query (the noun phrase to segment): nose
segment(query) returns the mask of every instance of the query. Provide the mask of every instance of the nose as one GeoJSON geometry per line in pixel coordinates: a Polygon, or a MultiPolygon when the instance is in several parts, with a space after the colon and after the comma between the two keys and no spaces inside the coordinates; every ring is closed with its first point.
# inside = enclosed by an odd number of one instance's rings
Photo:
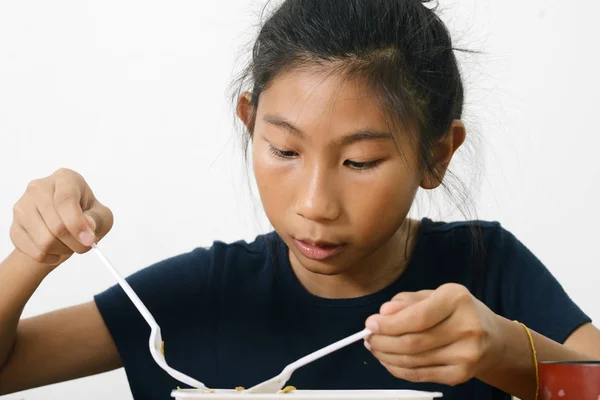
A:
{"type": "Polygon", "coordinates": [[[302,178],[297,187],[297,194],[295,206],[295,213],[309,220],[318,222],[331,221],[335,220],[339,217],[341,209],[334,178],[328,172],[325,168],[318,166],[309,168],[305,168],[302,178]]]}

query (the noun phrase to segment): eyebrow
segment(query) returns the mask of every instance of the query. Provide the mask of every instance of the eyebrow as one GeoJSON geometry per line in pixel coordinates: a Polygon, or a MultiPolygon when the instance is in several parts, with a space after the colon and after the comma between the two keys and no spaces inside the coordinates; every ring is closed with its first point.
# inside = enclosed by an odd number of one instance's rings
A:
{"type": "MultiPolygon", "coordinates": [[[[347,146],[362,141],[393,141],[393,136],[390,132],[367,129],[362,129],[344,136],[337,141],[337,144],[341,146],[347,146]]],[[[287,130],[291,134],[302,140],[306,139],[306,135],[298,128],[281,117],[274,115],[268,114],[262,119],[266,122],[277,127],[287,130]]]]}

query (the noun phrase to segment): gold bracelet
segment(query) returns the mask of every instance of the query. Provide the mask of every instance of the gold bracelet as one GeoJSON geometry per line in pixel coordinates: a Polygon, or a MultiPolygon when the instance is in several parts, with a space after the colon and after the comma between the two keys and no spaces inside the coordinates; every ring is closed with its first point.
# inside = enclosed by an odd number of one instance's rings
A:
{"type": "MultiPolygon", "coordinates": [[[[515,320],[515,322],[516,322],[522,326],[525,330],[529,339],[532,352],[535,369],[536,383],[535,400],[537,400],[539,396],[539,388],[540,384],[539,379],[539,371],[537,355],[532,334],[531,334],[530,330],[525,324],[515,320]]],[[[512,398],[514,399],[514,395],[512,398]]]]}

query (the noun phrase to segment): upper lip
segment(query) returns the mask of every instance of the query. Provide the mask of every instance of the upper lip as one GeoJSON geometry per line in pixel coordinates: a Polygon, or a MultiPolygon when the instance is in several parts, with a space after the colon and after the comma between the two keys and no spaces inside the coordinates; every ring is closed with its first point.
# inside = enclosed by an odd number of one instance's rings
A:
{"type": "Polygon", "coordinates": [[[342,243],[327,242],[329,241],[322,240],[318,240],[306,238],[306,239],[297,238],[295,239],[311,246],[320,247],[327,247],[340,246],[341,244],[342,243]]]}

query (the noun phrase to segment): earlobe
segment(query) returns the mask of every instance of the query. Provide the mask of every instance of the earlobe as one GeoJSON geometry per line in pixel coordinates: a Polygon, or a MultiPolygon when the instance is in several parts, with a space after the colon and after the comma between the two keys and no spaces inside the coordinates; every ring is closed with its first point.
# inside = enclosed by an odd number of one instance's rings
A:
{"type": "Polygon", "coordinates": [[[453,120],[446,135],[439,139],[433,146],[432,151],[431,170],[425,171],[420,186],[424,189],[429,190],[434,189],[440,186],[446,174],[449,165],[453,156],[458,148],[464,143],[466,136],[466,130],[463,122],[459,120],[453,120]]]}
{"type": "Polygon", "coordinates": [[[253,107],[251,103],[252,98],[252,94],[249,92],[243,92],[240,96],[238,100],[236,111],[238,117],[241,121],[246,127],[248,129],[250,129],[254,113],[253,107]]]}
{"type": "Polygon", "coordinates": [[[447,167],[440,172],[437,168],[432,171],[426,171],[422,180],[420,184],[421,188],[428,190],[432,190],[440,186],[444,178],[447,167]]]}

